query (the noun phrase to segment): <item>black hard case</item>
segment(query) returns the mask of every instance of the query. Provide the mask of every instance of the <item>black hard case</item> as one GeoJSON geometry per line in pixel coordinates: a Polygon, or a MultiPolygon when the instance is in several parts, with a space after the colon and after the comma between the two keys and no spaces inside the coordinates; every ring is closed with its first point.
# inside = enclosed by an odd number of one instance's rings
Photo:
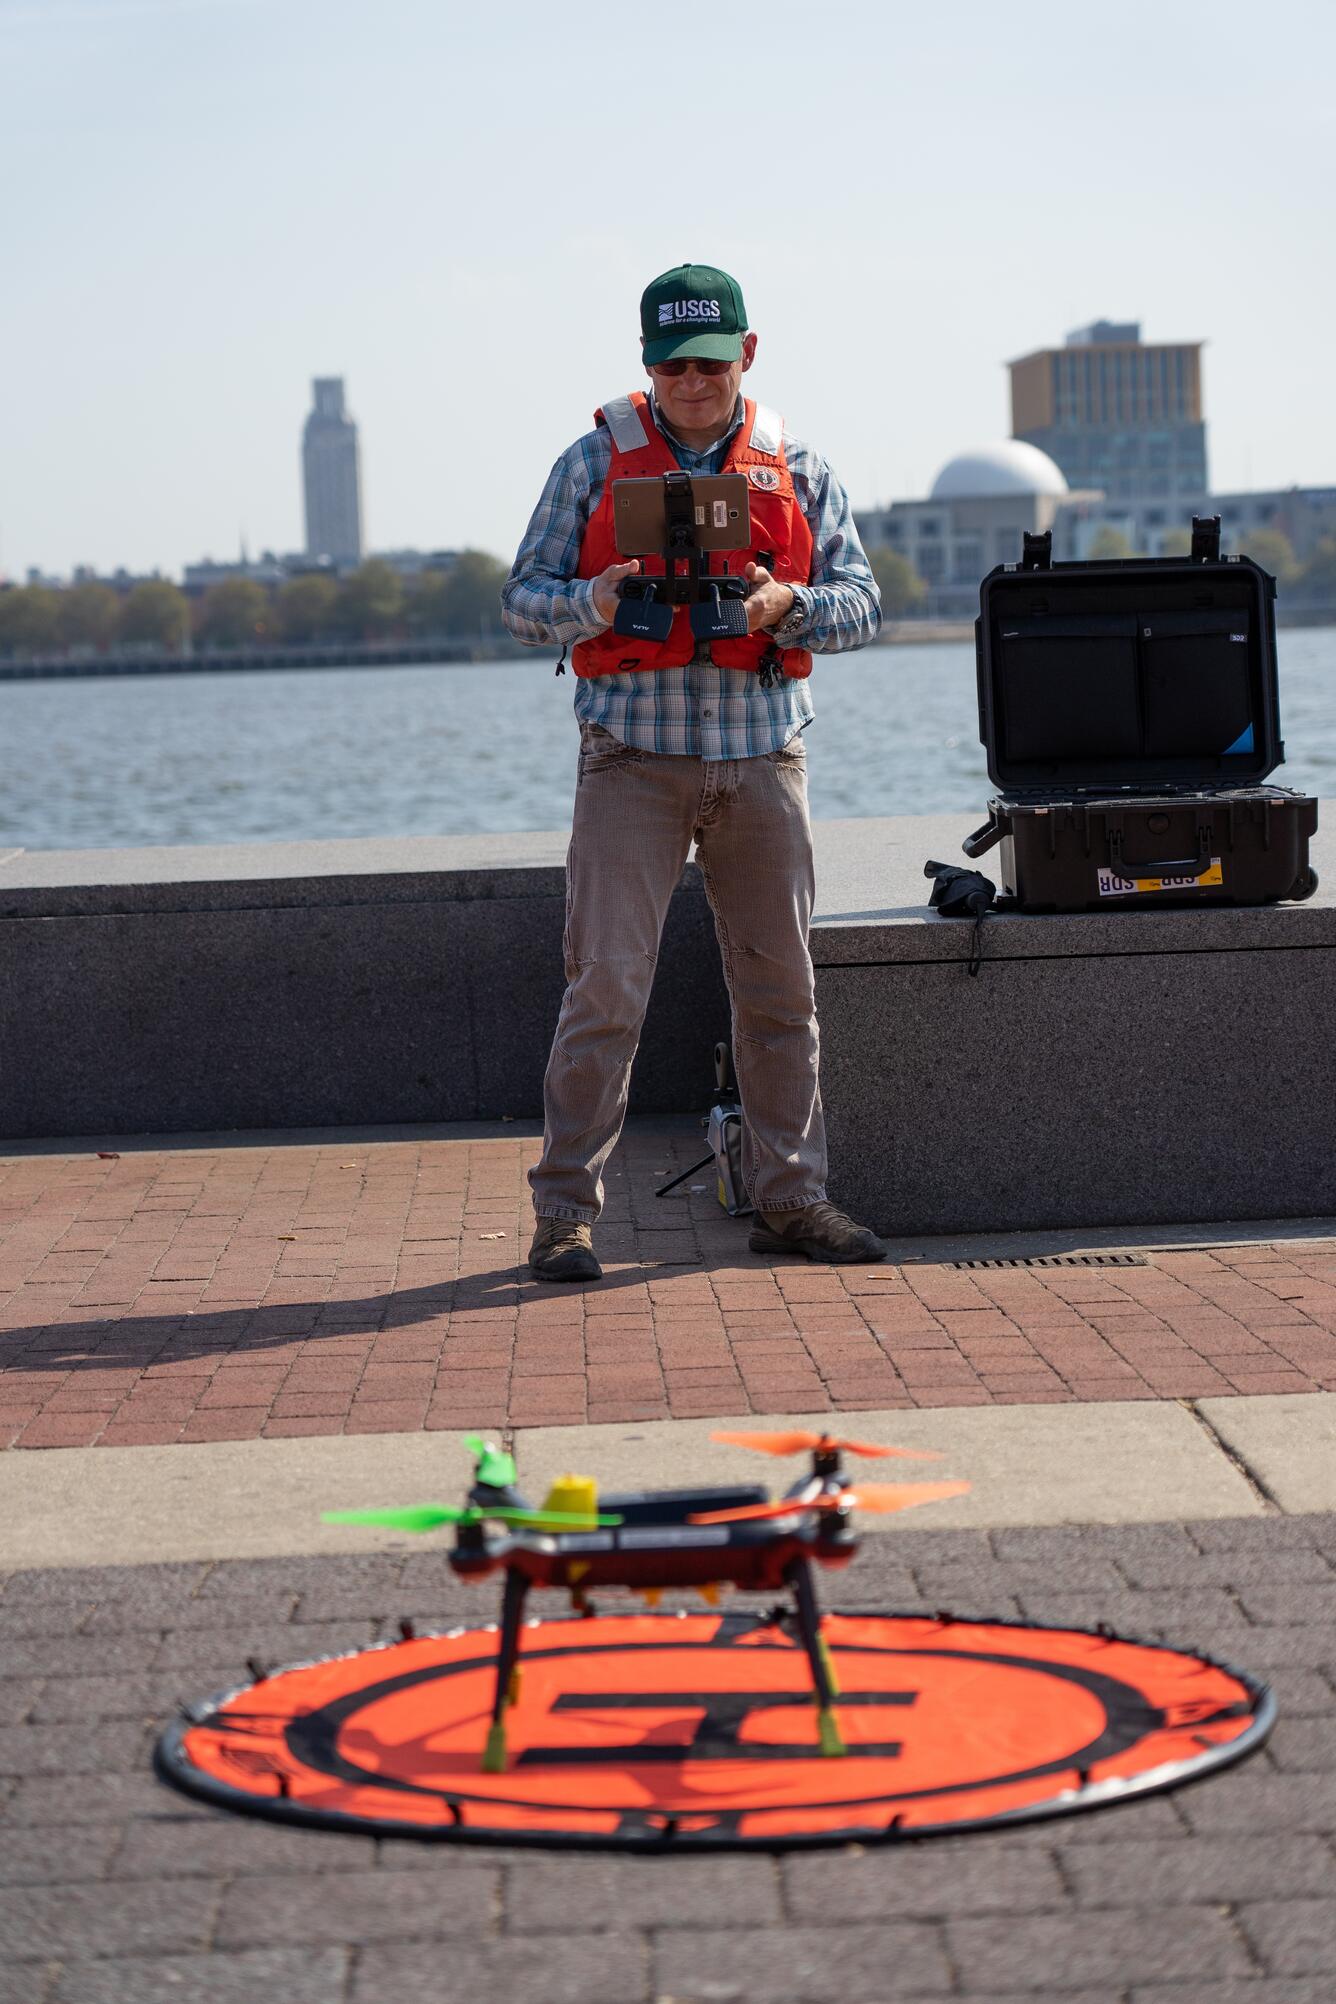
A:
{"type": "Polygon", "coordinates": [[[1002,890],[1024,911],[1069,911],[1178,903],[1253,904],[1311,896],[1317,880],[1308,863],[1308,842],[1317,825],[1317,800],[1263,782],[1284,757],[1279,727],[1273,579],[1248,557],[1219,558],[1217,524],[1196,521],[1192,557],[1051,564],[1049,537],[1027,537],[1024,564],[998,567],[983,580],[976,639],[980,733],[998,796],[989,802],[989,821],[962,845],[972,858],[999,844],[1002,890]]]}

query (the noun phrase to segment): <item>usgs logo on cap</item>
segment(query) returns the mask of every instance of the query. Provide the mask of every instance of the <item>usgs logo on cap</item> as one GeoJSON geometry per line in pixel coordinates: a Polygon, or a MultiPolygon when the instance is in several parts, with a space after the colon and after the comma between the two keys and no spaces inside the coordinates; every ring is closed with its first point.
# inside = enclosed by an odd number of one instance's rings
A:
{"type": "Polygon", "coordinates": [[[721,308],[719,300],[695,298],[661,303],[658,308],[658,325],[667,326],[685,321],[706,320],[721,320],[721,308]]]}

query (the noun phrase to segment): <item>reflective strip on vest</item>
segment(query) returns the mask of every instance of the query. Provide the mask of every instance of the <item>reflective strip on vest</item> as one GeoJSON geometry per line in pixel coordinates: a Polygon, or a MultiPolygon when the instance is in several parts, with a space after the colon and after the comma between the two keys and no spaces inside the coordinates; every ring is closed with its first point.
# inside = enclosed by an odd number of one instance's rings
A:
{"type": "Polygon", "coordinates": [[[770,408],[757,404],[749,444],[752,450],[776,456],[780,454],[783,438],[783,421],[781,416],[770,408]]]}
{"type": "Polygon", "coordinates": [[[650,442],[640,416],[629,396],[620,396],[603,404],[602,415],[618,451],[627,454],[641,450],[650,442]]]}

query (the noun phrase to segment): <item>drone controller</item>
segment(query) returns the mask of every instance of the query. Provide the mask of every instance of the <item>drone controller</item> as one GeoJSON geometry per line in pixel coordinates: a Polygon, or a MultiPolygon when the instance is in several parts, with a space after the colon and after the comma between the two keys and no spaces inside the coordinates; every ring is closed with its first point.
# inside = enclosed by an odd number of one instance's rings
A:
{"type": "Polygon", "coordinates": [[[711,551],[746,548],[751,540],[746,478],[726,475],[697,480],[680,470],[656,480],[626,480],[613,483],[619,549],[625,554],[648,554],[655,549],[650,537],[657,535],[665,572],[662,577],[635,576],[622,580],[613,630],[621,636],[659,643],[669,638],[676,606],[688,606],[691,631],[698,641],[745,636],[748,630],[745,602],[751,588],[743,576],[710,573],[711,551]]]}

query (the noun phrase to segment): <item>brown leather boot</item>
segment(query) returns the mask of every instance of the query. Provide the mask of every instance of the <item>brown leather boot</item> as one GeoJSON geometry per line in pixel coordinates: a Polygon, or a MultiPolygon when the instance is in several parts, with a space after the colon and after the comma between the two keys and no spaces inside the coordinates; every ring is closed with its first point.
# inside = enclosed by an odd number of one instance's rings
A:
{"type": "Polygon", "coordinates": [[[874,1263],[886,1259],[885,1245],[869,1230],[858,1226],[830,1202],[822,1201],[798,1210],[776,1213],[757,1212],[759,1222],[749,1233],[749,1248],[757,1253],[798,1253],[814,1261],[830,1263],[874,1263]]]}
{"type": "Polygon", "coordinates": [[[602,1269],[592,1249],[591,1227],[587,1224],[562,1218],[539,1217],[528,1257],[529,1270],[536,1279],[547,1281],[597,1280],[602,1278],[602,1269]]]}

